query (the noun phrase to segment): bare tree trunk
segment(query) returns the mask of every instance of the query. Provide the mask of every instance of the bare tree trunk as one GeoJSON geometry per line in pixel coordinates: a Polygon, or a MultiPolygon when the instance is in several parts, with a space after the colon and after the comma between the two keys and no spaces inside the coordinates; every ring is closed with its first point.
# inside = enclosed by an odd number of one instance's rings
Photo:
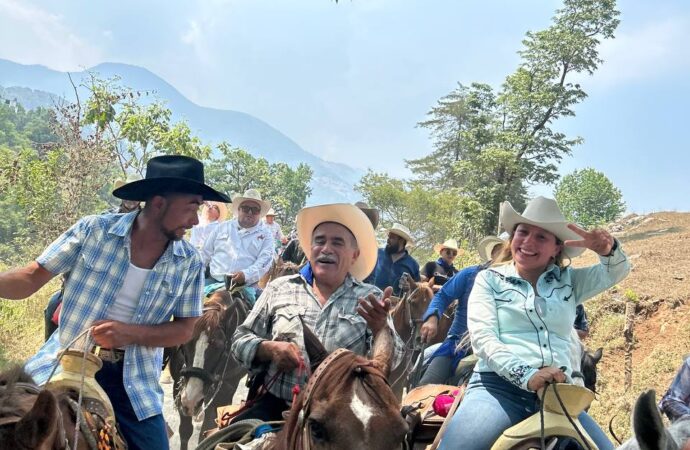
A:
{"type": "Polygon", "coordinates": [[[632,356],[634,340],[634,321],[636,304],[632,301],[626,301],[625,317],[626,319],[624,329],[625,347],[624,372],[625,374],[624,383],[626,393],[632,385],[632,356]]]}

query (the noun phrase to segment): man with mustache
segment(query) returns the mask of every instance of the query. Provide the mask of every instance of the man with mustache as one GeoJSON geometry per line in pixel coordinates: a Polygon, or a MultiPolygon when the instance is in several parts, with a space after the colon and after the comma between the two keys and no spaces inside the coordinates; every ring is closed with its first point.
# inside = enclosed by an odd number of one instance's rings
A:
{"type": "Polygon", "coordinates": [[[391,288],[383,292],[374,286],[361,282],[373,269],[377,257],[376,238],[371,222],[358,206],[347,204],[329,204],[301,209],[296,219],[298,239],[309,261],[300,274],[278,278],[268,285],[245,321],[233,335],[232,353],[252,374],[265,373],[266,380],[275,380],[264,395],[248,410],[236,417],[234,421],[256,418],[266,421],[281,420],[281,413],[289,407],[294,385],[304,385],[306,378],[306,367],[309,363],[304,342],[303,323],[311,329],[330,353],[338,348],[345,348],[361,355],[368,355],[374,334],[386,327],[394,337],[395,349],[392,359],[394,368],[401,362],[404,352],[404,344],[395,332],[389,315],[391,288]]]}
{"type": "Polygon", "coordinates": [[[167,155],[152,158],[147,165],[146,178],[123,185],[112,192],[114,196],[124,200],[145,202],[145,208],[125,214],[94,215],[83,218],[56,240],[34,261],[24,267],[0,273],[0,298],[20,299],[30,296],[57,274],[69,272],[70,276],[65,282],[59,328],[27,363],[26,370],[39,385],[46,382],[56,362],[58,353],[87,329],[98,347],[96,353],[103,361],[103,366],[95,377],[111,400],[117,421],[130,449],[169,449],[168,436],[162,413],[163,393],[159,381],[164,348],[183,344],[191,338],[196,320],[202,313],[202,263],[196,250],[182,236],[198,222],[197,211],[204,200],[230,202],[229,198],[204,184],[204,169],[201,161],[185,156],[167,155]]]}
{"type": "Polygon", "coordinates": [[[254,189],[248,189],[244,194],[235,196],[232,201],[233,219],[221,223],[213,229],[206,240],[201,251],[202,260],[208,269],[209,275],[206,280],[207,289],[212,291],[221,288],[225,288],[226,277],[229,283],[236,285],[245,285],[252,289],[256,289],[258,281],[270,269],[275,253],[272,233],[260,219],[270,210],[271,206],[269,201],[263,200],[259,192],[254,189]]]}

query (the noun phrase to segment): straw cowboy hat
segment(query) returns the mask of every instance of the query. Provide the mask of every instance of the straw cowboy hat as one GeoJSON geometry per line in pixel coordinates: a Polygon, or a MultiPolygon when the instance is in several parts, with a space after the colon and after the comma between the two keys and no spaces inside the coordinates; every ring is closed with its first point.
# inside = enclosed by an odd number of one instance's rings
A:
{"type": "Polygon", "coordinates": [[[387,230],[389,234],[391,233],[401,237],[406,240],[407,246],[414,246],[414,240],[411,236],[408,228],[398,223],[394,223],[392,227],[387,230]]]}
{"type": "Polygon", "coordinates": [[[200,213],[202,217],[205,217],[206,210],[212,205],[218,207],[219,215],[218,222],[221,222],[227,219],[228,215],[228,209],[226,204],[221,202],[207,202],[202,205],[200,213]]]}
{"type": "Polygon", "coordinates": [[[482,238],[477,245],[477,249],[481,259],[483,262],[487,262],[492,259],[492,252],[496,246],[504,244],[506,240],[496,236],[487,236],[482,238]]]}
{"type": "Polygon", "coordinates": [[[440,244],[436,244],[433,248],[434,252],[440,253],[445,249],[450,249],[455,250],[459,252],[458,242],[454,239],[449,239],[444,242],[444,243],[440,244]]]}
{"type": "Polygon", "coordinates": [[[360,253],[350,269],[349,273],[358,280],[363,280],[372,272],[376,263],[378,251],[375,233],[368,217],[356,205],[343,203],[339,204],[329,204],[303,208],[296,217],[296,224],[297,234],[300,246],[308,257],[311,253],[312,233],[319,224],[326,222],[335,222],[345,227],[355,236],[360,253]]]}
{"type": "Polygon", "coordinates": [[[274,209],[272,207],[267,211],[269,212],[266,212],[265,216],[274,216],[276,215],[274,209]]]}
{"type": "Polygon", "coordinates": [[[148,161],[145,178],[124,184],[114,189],[112,195],[123,200],[144,201],[154,195],[170,192],[201,195],[204,200],[223,202],[230,202],[229,198],[225,195],[208,186],[204,182],[204,165],[199,161],[190,157],[178,155],[165,155],[152,158],[148,161]]]}
{"type": "Polygon", "coordinates": [[[248,201],[252,201],[257,203],[261,206],[260,217],[264,217],[271,208],[271,203],[266,200],[262,200],[261,195],[258,190],[252,189],[248,189],[242,195],[238,194],[234,195],[232,199],[232,212],[237,217],[239,208],[243,202],[248,201]]]}
{"type": "Polygon", "coordinates": [[[374,208],[370,208],[368,204],[364,202],[360,201],[355,203],[355,204],[369,219],[374,229],[378,227],[380,217],[378,209],[374,208]]]}
{"type": "MultiPolygon", "coordinates": [[[[580,240],[583,238],[571,230],[567,226],[568,222],[563,215],[555,200],[539,196],[530,201],[521,215],[517,213],[508,201],[503,202],[500,207],[499,221],[504,229],[511,234],[519,223],[525,223],[539,227],[553,234],[562,242],[569,240],[580,240]]],[[[586,249],[582,247],[564,247],[562,251],[564,256],[574,258],[582,254],[586,249]]]]}

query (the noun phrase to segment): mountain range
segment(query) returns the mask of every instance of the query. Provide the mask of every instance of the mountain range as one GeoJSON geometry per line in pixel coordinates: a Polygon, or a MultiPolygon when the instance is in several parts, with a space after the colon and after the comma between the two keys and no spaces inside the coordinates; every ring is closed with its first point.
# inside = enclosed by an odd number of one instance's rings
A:
{"type": "MultiPolygon", "coordinates": [[[[328,162],[302,148],[285,134],[258,118],[244,112],[203,107],[192,102],[162,78],[141,67],[118,63],[104,63],[80,72],[69,72],[76,86],[92,72],[102,78],[120,77],[122,85],[138,91],[151,91],[171,109],[174,120],[184,119],[196,135],[205,143],[214,144],[224,141],[248,151],[255,157],[262,157],[273,163],[284,162],[293,167],[300,163],[306,163],[313,169],[312,192],[307,204],[317,204],[337,202],[352,202],[358,199],[353,187],[363,175],[362,171],[343,164],[328,162]]],[[[41,65],[24,65],[0,58],[0,87],[4,88],[1,93],[7,98],[15,99],[27,109],[42,106],[52,107],[55,96],[70,100],[74,98],[74,91],[67,73],[53,70],[41,65]]],[[[89,94],[84,88],[80,88],[79,97],[84,98],[89,94]]]]}

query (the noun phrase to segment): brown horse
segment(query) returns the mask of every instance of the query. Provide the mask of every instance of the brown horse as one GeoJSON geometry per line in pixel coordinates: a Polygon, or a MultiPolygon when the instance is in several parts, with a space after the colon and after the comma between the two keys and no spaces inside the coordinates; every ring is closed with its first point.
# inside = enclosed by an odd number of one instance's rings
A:
{"type": "Polygon", "coordinates": [[[197,321],[192,339],[185,344],[171,350],[170,369],[174,382],[173,394],[180,417],[179,433],[181,450],[186,450],[193,431],[192,417],[204,413],[202,431],[217,427],[214,418],[217,407],[231,404],[239,382],[246,375],[246,371],[233,357],[231,351],[232,337],[237,327],[245,320],[250,308],[249,304],[243,296],[242,289],[236,289],[232,294],[225,290],[214,292],[204,306],[202,317],[197,321]]]}
{"type": "Polygon", "coordinates": [[[284,261],[280,259],[276,259],[273,263],[271,267],[267,273],[259,280],[258,284],[261,289],[264,289],[269,282],[277,278],[288,275],[292,275],[298,273],[302,266],[289,261],[284,261]]]}
{"type": "MultiPolygon", "coordinates": [[[[336,350],[321,362],[292,406],[285,426],[275,438],[268,440],[264,446],[264,450],[336,450],[367,449],[388,450],[399,449],[408,428],[400,413],[400,403],[388,386],[386,379],[390,369],[390,360],[393,350],[392,335],[385,328],[375,336],[372,360],[343,349],[336,350]]],[[[307,343],[308,355],[326,353],[323,347],[315,352],[310,351],[307,343]]]]}
{"type": "MultiPolygon", "coordinates": [[[[422,318],[428,307],[434,295],[429,282],[423,282],[415,283],[408,279],[411,289],[404,293],[391,312],[395,329],[405,344],[405,356],[402,362],[391,374],[391,389],[398,398],[402,397],[403,389],[407,386],[409,373],[416,361],[416,351],[421,348],[418,341],[422,318]]],[[[439,322],[437,335],[427,345],[441,342],[445,339],[452,322],[452,317],[448,317],[444,314],[439,322]]]]}
{"type": "MultiPolygon", "coordinates": [[[[0,450],[30,449],[35,450],[58,450],[74,448],[76,417],[75,401],[76,393],[71,391],[55,392],[40,389],[19,366],[0,375],[0,450]]],[[[90,450],[89,439],[93,442],[95,437],[79,433],[77,439],[77,449],[90,450]]]]}

